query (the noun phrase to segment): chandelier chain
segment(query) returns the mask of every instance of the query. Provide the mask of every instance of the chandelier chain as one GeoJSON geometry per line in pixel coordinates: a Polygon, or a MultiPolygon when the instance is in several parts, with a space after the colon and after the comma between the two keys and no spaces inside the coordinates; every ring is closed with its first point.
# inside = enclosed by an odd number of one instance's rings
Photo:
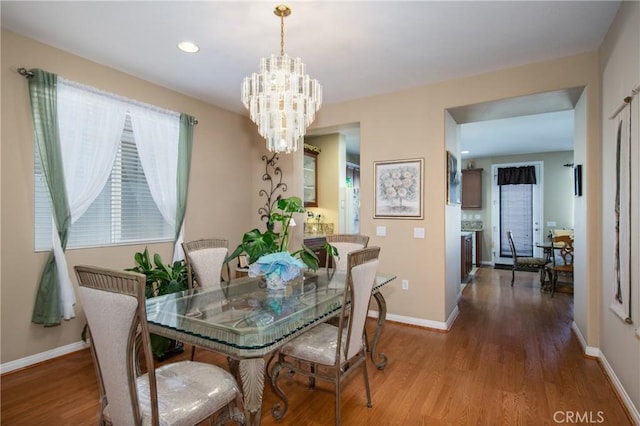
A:
{"type": "Polygon", "coordinates": [[[281,40],[280,47],[281,47],[280,51],[280,55],[283,56],[284,56],[284,15],[280,15],[281,25],[280,24],[281,30],[281,40]]]}

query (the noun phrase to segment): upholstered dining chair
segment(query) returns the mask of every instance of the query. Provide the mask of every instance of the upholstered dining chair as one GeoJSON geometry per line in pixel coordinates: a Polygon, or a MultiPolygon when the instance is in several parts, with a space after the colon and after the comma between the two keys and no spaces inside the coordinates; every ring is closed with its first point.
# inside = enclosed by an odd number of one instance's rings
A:
{"type": "Polygon", "coordinates": [[[226,282],[230,281],[230,271],[229,264],[224,262],[228,252],[228,240],[217,238],[207,238],[182,243],[183,250],[185,254],[185,259],[189,288],[201,287],[221,289],[221,282],[225,280],[226,274],[226,282]]]}
{"type": "Polygon", "coordinates": [[[79,295],[87,319],[94,365],[96,370],[101,398],[100,425],[194,425],[208,419],[224,422],[231,420],[244,425],[243,399],[236,381],[230,373],[221,368],[208,364],[190,361],[183,361],[167,364],[155,369],[150,343],[145,304],[145,275],[136,273],[114,270],[99,267],[78,265],[74,267],[79,284],[79,295]],[[146,373],[142,373],[140,358],[145,362],[146,373]]]}
{"type": "Polygon", "coordinates": [[[546,264],[546,269],[549,276],[549,280],[551,284],[551,298],[554,295],[558,279],[559,274],[563,274],[573,276],[573,262],[574,254],[573,235],[559,235],[553,237],[552,241],[554,248],[553,248],[551,257],[552,261],[546,264]]]}
{"type": "Polygon", "coordinates": [[[347,255],[352,251],[368,247],[369,236],[357,234],[334,234],[326,236],[326,241],[337,249],[338,253],[338,256],[327,256],[327,267],[332,266],[339,271],[346,271],[347,267],[347,255]]]}
{"type": "Polygon", "coordinates": [[[513,235],[511,231],[507,231],[507,237],[513,261],[511,285],[512,287],[514,284],[516,270],[524,271],[528,271],[535,269],[539,271],[541,290],[544,286],[545,276],[545,266],[547,263],[547,259],[536,257],[524,257],[518,256],[513,239],[513,235]]]}
{"type": "Polygon", "coordinates": [[[335,424],[341,424],[341,388],[345,379],[360,367],[363,372],[368,407],[372,407],[367,369],[364,331],[369,303],[378,265],[379,247],[371,247],[351,252],[347,255],[347,274],[338,327],[327,323],[321,323],[284,345],[281,349],[269,375],[271,379],[271,386],[282,402],[274,405],[271,411],[274,418],[281,419],[288,409],[288,402],[285,394],[277,383],[281,372],[296,372],[309,377],[309,388],[314,388],[316,378],[333,382],[335,391],[335,424]],[[346,316],[342,313],[350,306],[350,315],[346,316]]]}
{"type": "MultiPolygon", "coordinates": [[[[187,269],[188,288],[192,289],[197,287],[206,288],[213,288],[218,290],[222,290],[222,283],[225,279],[226,274],[226,282],[229,283],[231,279],[229,264],[224,262],[228,252],[228,240],[219,238],[206,238],[182,243],[183,250],[185,254],[185,262],[187,269]]],[[[195,360],[195,346],[192,346],[191,360],[195,360]]]]}

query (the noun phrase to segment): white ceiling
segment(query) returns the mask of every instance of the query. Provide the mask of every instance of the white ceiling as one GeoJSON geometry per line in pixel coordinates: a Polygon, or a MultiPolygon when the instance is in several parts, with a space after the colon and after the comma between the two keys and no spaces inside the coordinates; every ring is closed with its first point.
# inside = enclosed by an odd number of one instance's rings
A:
{"type": "MultiPolygon", "coordinates": [[[[285,19],[285,51],[293,56],[300,56],[306,64],[308,73],[323,84],[325,105],[392,92],[437,82],[598,49],[619,7],[620,1],[351,1],[294,1],[286,3],[292,8],[292,15],[285,19]]],[[[243,78],[258,70],[259,58],[280,52],[280,24],[273,12],[276,1],[9,1],[3,0],[0,5],[2,27],[53,46],[235,112],[246,114],[240,100],[240,86],[243,78]],[[191,40],[201,46],[198,54],[185,54],[175,47],[182,40],[191,40]]],[[[546,137],[551,137],[554,128],[560,129],[559,138],[565,138],[566,128],[557,123],[565,114],[551,116],[556,124],[548,126],[546,137]]],[[[532,117],[509,123],[509,127],[540,126],[532,117]]],[[[480,138],[482,125],[468,126],[464,133],[480,138]]],[[[11,67],[39,67],[35,64],[10,64],[11,67]]]]}

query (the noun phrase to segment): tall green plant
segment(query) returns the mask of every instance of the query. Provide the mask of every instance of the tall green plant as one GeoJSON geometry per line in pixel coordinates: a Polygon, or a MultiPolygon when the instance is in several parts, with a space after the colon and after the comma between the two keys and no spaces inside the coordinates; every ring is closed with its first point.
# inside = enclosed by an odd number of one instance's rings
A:
{"type": "Polygon", "coordinates": [[[186,267],[184,261],[176,261],[172,264],[164,264],[160,255],[155,253],[152,261],[147,248],[142,252],[138,252],[134,254],[135,267],[125,270],[141,273],[146,276],[146,283],[145,294],[147,298],[173,293],[187,289],[188,284],[186,267]]]}
{"type": "MultiPolygon", "coordinates": [[[[290,237],[290,226],[293,214],[305,212],[301,198],[295,197],[282,198],[278,200],[276,209],[272,209],[269,213],[269,217],[267,223],[267,229],[263,232],[256,228],[244,233],[242,241],[230,255],[225,260],[226,263],[236,258],[243,253],[247,253],[249,264],[253,263],[264,255],[278,252],[287,251],[290,237]],[[274,231],[276,223],[280,223],[282,230],[279,232],[274,231]]],[[[291,253],[292,256],[297,257],[310,269],[314,271],[318,270],[318,259],[315,253],[303,243],[300,249],[291,253]]],[[[327,244],[324,246],[331,254],[334,247],[327,244]]]]}
{"type": "MultiPolygon", "coordinates": [[[[146,276],[145,296],[148,298],[172,293],[188,289],[188,285],[186,265],[183,261],[176,261],[172,264],[164,264],[160,255],[155,253],[152,261],[147,248],[142,252],[138,252],[134,254],[135,267],[125,270],[141,273],[146,276]]],[[[159,359],[163,359],[171,346],[172,340],[162,336],[152,334],[150,335],[152,350],[153,354],[159,359]]]]}

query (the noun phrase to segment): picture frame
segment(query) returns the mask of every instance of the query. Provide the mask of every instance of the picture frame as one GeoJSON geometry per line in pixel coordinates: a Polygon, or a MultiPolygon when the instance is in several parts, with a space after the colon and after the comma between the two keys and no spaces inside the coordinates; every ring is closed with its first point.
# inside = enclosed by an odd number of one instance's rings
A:
{"type": "Polygon", "coordinates": [[[461,203],[461,171],[459,170],[457,157],[447,150],[447,159],[446,157],[447,164],[446,171],[447,169],[446,181],[447,189],[446,193],[448,205],[455,205],[461,203]]]}
{"type": "Polygon", "coordinates": [[[374,219],[386,218],[391,219],[423,219],[423,184],[424,158],[398,160],[380,161],[374,162],[374,180],[375,196],[374,219]]]}

